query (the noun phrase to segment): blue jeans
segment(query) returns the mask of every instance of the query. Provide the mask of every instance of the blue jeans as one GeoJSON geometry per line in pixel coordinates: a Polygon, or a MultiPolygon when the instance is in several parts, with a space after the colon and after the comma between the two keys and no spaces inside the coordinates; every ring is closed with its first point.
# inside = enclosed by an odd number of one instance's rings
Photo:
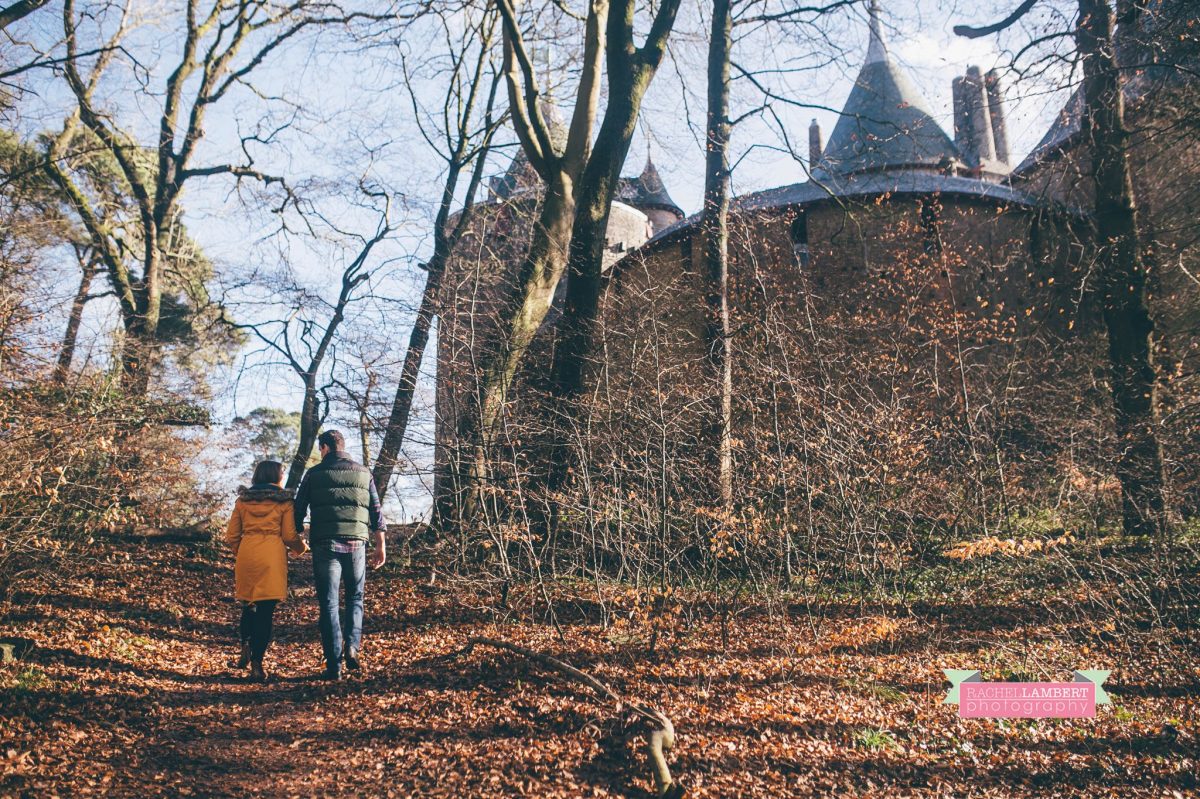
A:
{"type": "Polygon", "coordinates": [[[366,567],[366,547],[364,541],[348,542],[325,541],[316,544],[311,548],[319,611],[319,627],[325,660],[328,667],[337,668],[344,646],[356,652],[360,649],[366,567]],[[345,614],[339,614],[339,587],[343,583],[345,587],[345,614]]]}

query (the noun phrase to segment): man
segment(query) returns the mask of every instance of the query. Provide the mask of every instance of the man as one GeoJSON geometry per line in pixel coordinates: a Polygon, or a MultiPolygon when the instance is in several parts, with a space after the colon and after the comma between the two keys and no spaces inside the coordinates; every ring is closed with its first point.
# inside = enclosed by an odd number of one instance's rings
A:
{"type": "Polygon", "coordinates": [[[340,680],[342,659],[349,670],[358,670],[359,664],[368,538],[373,538],[373,551],[369,562],[372,569],[380,567],[386,560],[383,519],[380,500],[369,470],[351,459],[345,451],[344,436],[337,430],[326,430],[317,438],[321,462],[310,469],[302,480],[295,497],[295,524],[301,532],[306,514],[311,513],[309,535],[320,614],[319,625],[326,666],[324,677],[331,680],[340,680]],[[339,585],[345,583],[345,618],[339,618],[339,585]]]}

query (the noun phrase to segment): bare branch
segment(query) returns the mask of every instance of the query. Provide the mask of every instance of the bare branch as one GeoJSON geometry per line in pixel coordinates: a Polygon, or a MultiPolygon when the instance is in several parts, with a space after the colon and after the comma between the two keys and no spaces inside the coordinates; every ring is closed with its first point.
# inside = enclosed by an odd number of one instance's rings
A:
{"type": "Polygon", "coordinates": [[[972,39],[987,36],[1004,30],[1010,27],[1022,18],[1031,10],[1038,0],[1024,0],[1014,12],[1004,19],[996,23],[980,27],[974,27],[963,25],[954,26],[953,31],[956,35],[972,39]]]}
{"type": "Polygon", "coordinates": [[[10,24],[28,15],[39,8],[47,4],[49,0],[18,0],[20,1],[0,10],[0,29],[6,28],[10,24]]]}

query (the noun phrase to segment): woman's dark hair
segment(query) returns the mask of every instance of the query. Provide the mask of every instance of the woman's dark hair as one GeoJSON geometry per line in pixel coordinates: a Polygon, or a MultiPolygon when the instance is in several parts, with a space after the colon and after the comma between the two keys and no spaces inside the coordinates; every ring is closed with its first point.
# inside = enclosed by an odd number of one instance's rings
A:
{"type": "Polygon", "coordinates": [[[281,482],[283,475],[283,466],[280,462],[268,460],[258,463],[253,473],[252,482],[255,484],[273,484],[281,482]]]}

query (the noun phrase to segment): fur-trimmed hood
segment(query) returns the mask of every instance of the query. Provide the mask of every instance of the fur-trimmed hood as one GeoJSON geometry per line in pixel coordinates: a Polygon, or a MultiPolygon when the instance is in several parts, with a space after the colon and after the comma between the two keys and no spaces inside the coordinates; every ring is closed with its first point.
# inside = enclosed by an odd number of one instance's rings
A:
{"type": "Polygon", "coordinates": [[[294,498],[294,490],[282,488],[272,485],[261,486],[238,487],[238,498],[247,501],[293,502],[294,498]]]}

